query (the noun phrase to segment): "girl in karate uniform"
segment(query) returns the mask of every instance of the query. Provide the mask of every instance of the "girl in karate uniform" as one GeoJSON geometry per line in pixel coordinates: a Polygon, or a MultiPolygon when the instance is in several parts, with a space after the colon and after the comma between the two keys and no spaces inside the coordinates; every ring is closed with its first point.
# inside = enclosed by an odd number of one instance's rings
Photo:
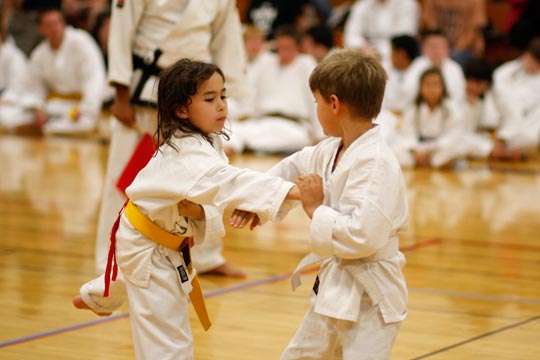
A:
{"type": "Polygon", "coordinates": [[[467,149],[461,144],[460,136],[464,131],[464,122],[459,110],[455,103],[449,99],[442,73],[438,68],[430,68],[421,74],[418,94],[414,104],[408,107],[404,112],[400,129],[400,138],[392,146],[401,165],[405,167],[432,167],[436,168],[453,165],[454,161],[464,156],[467,149]]]}
{"type": "MultiPolygon", "coordinates": [[[[126,191],[129,201],[113,229],[107,274],[84,285],[73,302],[76,307],[91,310],[102,315],[110,313],[122,304],[127,289],[133,340],[137,359],[193,359],[193,342],[188,313],[188,294],[195,306],[193,294],[199,284],[190,263],[188,242],[194,239],[195,244],[224,234],[222,215],[228,205],[245,211],[233,217],[233,225],[241,227],[253,218],[252,226],[260,220],[278,220],[290,209],[291,202],[284,203],[285,199],[299,198],[299,193],[292,183],[251,170],[230,166],[222,148],[222,138],[228,136],[222,131],[228,114],[223,72],[216,65],[183,59],[162,72],[158,89],[158,129],[156,136],[160,147],[146,167],[142,169],[126,191]],[[109,284],[109,272],[115,273],[115,258],[122,276],[109,284]],[[185,211],[185,199],[203,206],[190,203],[197,211],[185,211]],[[257,213],[258,218],[248,215],[247,211],[257,213]]],[[[205,329],[211,324],[199,317],[205,329]]]]}

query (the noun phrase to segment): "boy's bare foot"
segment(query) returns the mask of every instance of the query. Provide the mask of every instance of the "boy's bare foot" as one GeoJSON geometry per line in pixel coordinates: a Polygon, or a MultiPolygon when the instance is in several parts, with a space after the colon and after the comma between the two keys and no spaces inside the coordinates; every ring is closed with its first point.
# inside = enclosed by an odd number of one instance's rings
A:
{"type": "Polygon", "coordinates": [[[236,268],[228,263],[219,266],[213,269],[203,272],[200,273],[203,275],[214,275],[230,277],[237,278],[244,278],[247,276],[246,273],[241,270],[237,268],[236,268]]]}
{"type": "Polygon", "coordinates": [[[111,312],[107,313],[99,313],[90,308],[82,299],[80,295],[76,295],[72,300],[73,305],[77,308],[79,309],[90,310],[99,316],[108,316],[112,314],[111,312]]]}

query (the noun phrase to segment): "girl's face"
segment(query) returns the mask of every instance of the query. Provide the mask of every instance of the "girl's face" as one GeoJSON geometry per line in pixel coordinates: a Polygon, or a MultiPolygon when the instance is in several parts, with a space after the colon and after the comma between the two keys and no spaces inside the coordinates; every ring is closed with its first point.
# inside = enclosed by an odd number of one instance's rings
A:
{"type": "Polygon", "coordinates": [[[432,73],[427,75],[423,78],[420,90],[422,99],[430,106],[434,106],[438,105],[441,101],[443,96],[443,83],[441,78],[437,73],[432,73]]]}
{"type": "Polygon", "coordinates": [[[177,109],[177,115],[182,118],[189,118],[190,122],[206,134],[217,133],[221,132],[224,126],[227,116],[228,111],[223,78],[216,72],[207,80],[201,83],[196,94],[191,97],[191,102],[188,106],[177,109]]]}

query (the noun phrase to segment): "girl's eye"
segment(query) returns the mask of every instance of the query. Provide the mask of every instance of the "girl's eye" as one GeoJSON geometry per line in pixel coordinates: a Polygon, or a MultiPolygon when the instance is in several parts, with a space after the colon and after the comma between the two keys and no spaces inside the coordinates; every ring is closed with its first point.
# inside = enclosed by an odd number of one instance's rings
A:
{"type": "Polygon", "coordinates": [[[214,98],[209,98],[211,99],[205,99],[206,102],[210,102],[214,101],[214,98]]]}
{"type": "Polygon", "coordinates": [[[222,100],[226,100],[228,97],[224,95],[222,95],[221,98],[222,100]]]}

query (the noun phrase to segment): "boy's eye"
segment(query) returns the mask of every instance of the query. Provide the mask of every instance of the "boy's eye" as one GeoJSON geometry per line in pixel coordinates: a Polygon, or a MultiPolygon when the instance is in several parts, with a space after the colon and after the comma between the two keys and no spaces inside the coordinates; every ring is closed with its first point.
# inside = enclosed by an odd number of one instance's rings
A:
{"type": "Polygon", "coordinates": [[[221,98],[223,100],[227,99],[228,97],[226,95],[222,95],[221,98]]]}
{"type": "Polygon", "coordinates": [[[209,98],[204,100],[207,102],[211,102],[215,99],[213,98],[209,98]]]}

